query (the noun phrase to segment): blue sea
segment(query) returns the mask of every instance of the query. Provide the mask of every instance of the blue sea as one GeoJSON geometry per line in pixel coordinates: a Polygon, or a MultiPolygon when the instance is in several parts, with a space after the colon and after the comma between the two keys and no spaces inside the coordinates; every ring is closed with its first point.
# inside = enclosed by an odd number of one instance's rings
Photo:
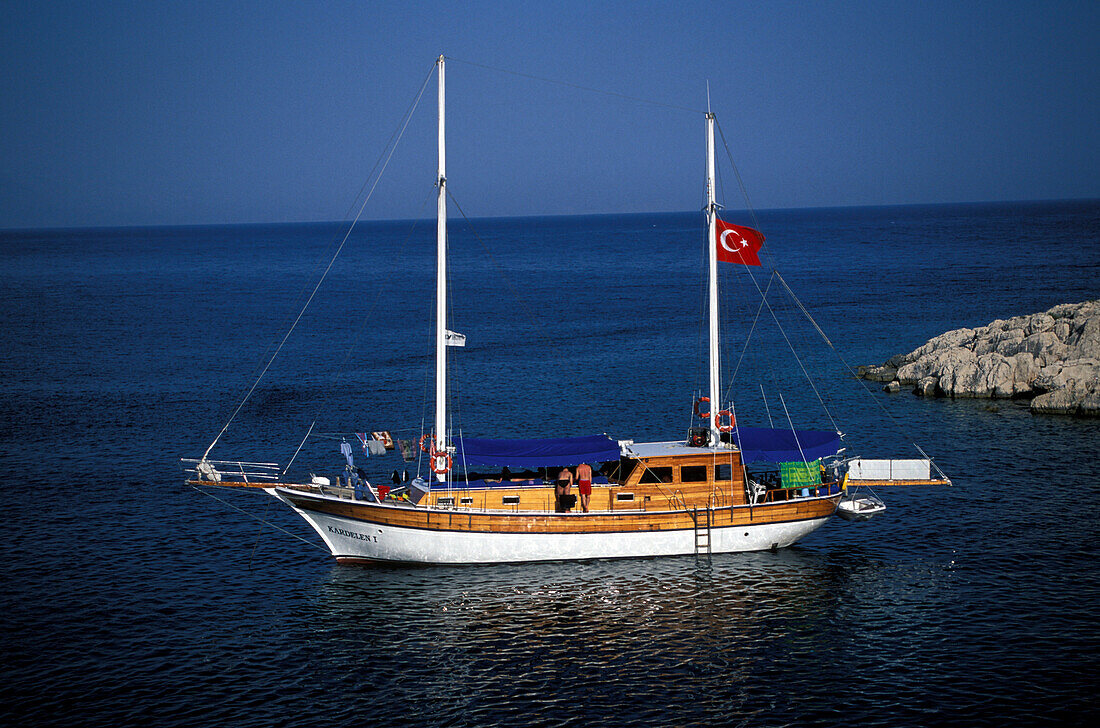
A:
{"type": "MultiPolygon", "coordinates": [[[[1026,401],[922,399],[855,380],[847,369],[911,350],[941,332],[1100,296],[1100,201],[761,211],[768,268],[722,267],[723,377],[740,423],[842,430],[849,455],[916,458],[919,444],[954,481],[954,486],[880,490],[889,510],[865,524],[832,521],[796,546],[773,553],[456,568],[367,568],[336,565],[298,516],[261,494],[198,491],[185,485],[178,458],[201,456],[264,368],[344,235],[340,224],[0,231],[1,462],[6,503],[0,597],[0,720],[6,725],[182,725],[921,726],[1090,725],[1100,710],[1100,420],[1030,415],[1026,401]]],[[[640,440],[683,437],[691,421],[692,396],[706,387],[702,222],[698,213],[456,221],[451,232],[451,328],[468,336],[465,349],[451,349],[453,429],[472,436],[521,437],[593,434],[640,440]]],[[[211,456],[287,463],[314,422],[293,471],[338,473],[339,437],[373,429],[415,439],[431,419],[434,222],[398,221],[359,224],[306,312],[211,456]]],[[[359,460],[383,481],[402,461],[393,455],[359,460]]]]}

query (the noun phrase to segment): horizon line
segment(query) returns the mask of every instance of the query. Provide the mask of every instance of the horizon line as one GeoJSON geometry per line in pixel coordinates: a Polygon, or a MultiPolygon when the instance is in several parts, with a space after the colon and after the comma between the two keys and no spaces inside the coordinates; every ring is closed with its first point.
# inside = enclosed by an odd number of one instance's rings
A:
{"type": "MultiPolygon", "coordinates": [[[[327,220],[219,222],[77,225],[0,227],[0,233],[11,233],[69,231],[230,227],[322,225],[348,224],[350,220],[331,219],[327,220]]],[[[799,207],[779,207],[754,209],[755,212],[782,212],[806,210],[881,209],[892,208],[981,205],[1038,204],[1046,203],[1095,202],[1100,203],[1100,196],[1092,197],[1049,198],[998,200],[976,200],[945,202],[925,202],[839,205],[815,205],[799,207]]],[[[473,216],[470,220],[530,219],[639,216],[691,214],[699,210],[665,210],[661,211],[529,214],[519,215],[495,215],[473,216]]],[[[355,225],[366,224],[419,222],[436,219],[433,217],[417,218],[382,218],[360,219],[355,225]]],[[[748,208],[726,207],[727,211],[748,211],[748,208]]]]}

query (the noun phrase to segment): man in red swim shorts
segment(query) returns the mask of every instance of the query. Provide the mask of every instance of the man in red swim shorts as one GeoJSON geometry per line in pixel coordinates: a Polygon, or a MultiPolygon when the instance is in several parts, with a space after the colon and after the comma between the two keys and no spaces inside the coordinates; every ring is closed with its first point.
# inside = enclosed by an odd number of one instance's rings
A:
{"type": "Polygon", "coordinates": [[[580,498],[580,502],[583,512],[589,512],[589,502],[592,491],[592,469],[587,463],[582,463],[577,468],[578,491],[580,498]]]}

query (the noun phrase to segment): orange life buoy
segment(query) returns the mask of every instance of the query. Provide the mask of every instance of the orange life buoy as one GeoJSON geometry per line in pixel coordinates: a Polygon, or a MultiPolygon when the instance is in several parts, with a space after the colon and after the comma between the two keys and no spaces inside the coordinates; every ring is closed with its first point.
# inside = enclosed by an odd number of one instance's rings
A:
{"type": "Polygon", "coordinates": [[[722,432],[729,432],[733,430],[735,422],[731,412],[728,410],[722,410],[717,412],[714,419],[715,427],[722,432]],[[721,420],[724,416],[726,418],[726,422],[724,425],[721,420]]]}
{"type": "Polygon", "coordinates": [[[436,451],[432,455],[432,461],[431,468],[434,473],[441,475],[450,471],[453,463],[452,457],[449,453],[436,451]]]}
{"type": "Polygon", "coordinates": [[[708,397],[700,397],[694,404],[694,415],[700,418],[705,419],[709,418],[711,412],[701,412],[699,407],[700,403],[706,402],[709,403],[711,399],[708,397]]]}
{"type": "Polygon", "coordinates": [[[432,435],[429,433],[425,433],[421,438],[419,442],[419,446],[421,450],[425,453],[432,453],[434,450],[434,440],[432,440],[432,435]],[[425,440],[430,440],[431,448],[425,445],[425,440]]]}

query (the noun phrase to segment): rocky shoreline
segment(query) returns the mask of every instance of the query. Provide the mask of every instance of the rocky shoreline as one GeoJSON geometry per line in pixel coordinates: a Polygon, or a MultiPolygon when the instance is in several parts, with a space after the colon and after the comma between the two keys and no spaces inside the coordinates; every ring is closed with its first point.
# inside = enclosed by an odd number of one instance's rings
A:
{"type": "Polygon", "coordinates": [[[941,334],[908,354],[892,356],[883,366],[860,366],[856,375],[863,379],[886,382],[883,390],[897,392],[905,385],[913,385],[916,395],[962,398],[1031,398],[1031,412],[1100,417],[1100,299],[1080,303],[1055,306],[1046,312],[994,321],[983,327],[958,329],[941,334]]]}

